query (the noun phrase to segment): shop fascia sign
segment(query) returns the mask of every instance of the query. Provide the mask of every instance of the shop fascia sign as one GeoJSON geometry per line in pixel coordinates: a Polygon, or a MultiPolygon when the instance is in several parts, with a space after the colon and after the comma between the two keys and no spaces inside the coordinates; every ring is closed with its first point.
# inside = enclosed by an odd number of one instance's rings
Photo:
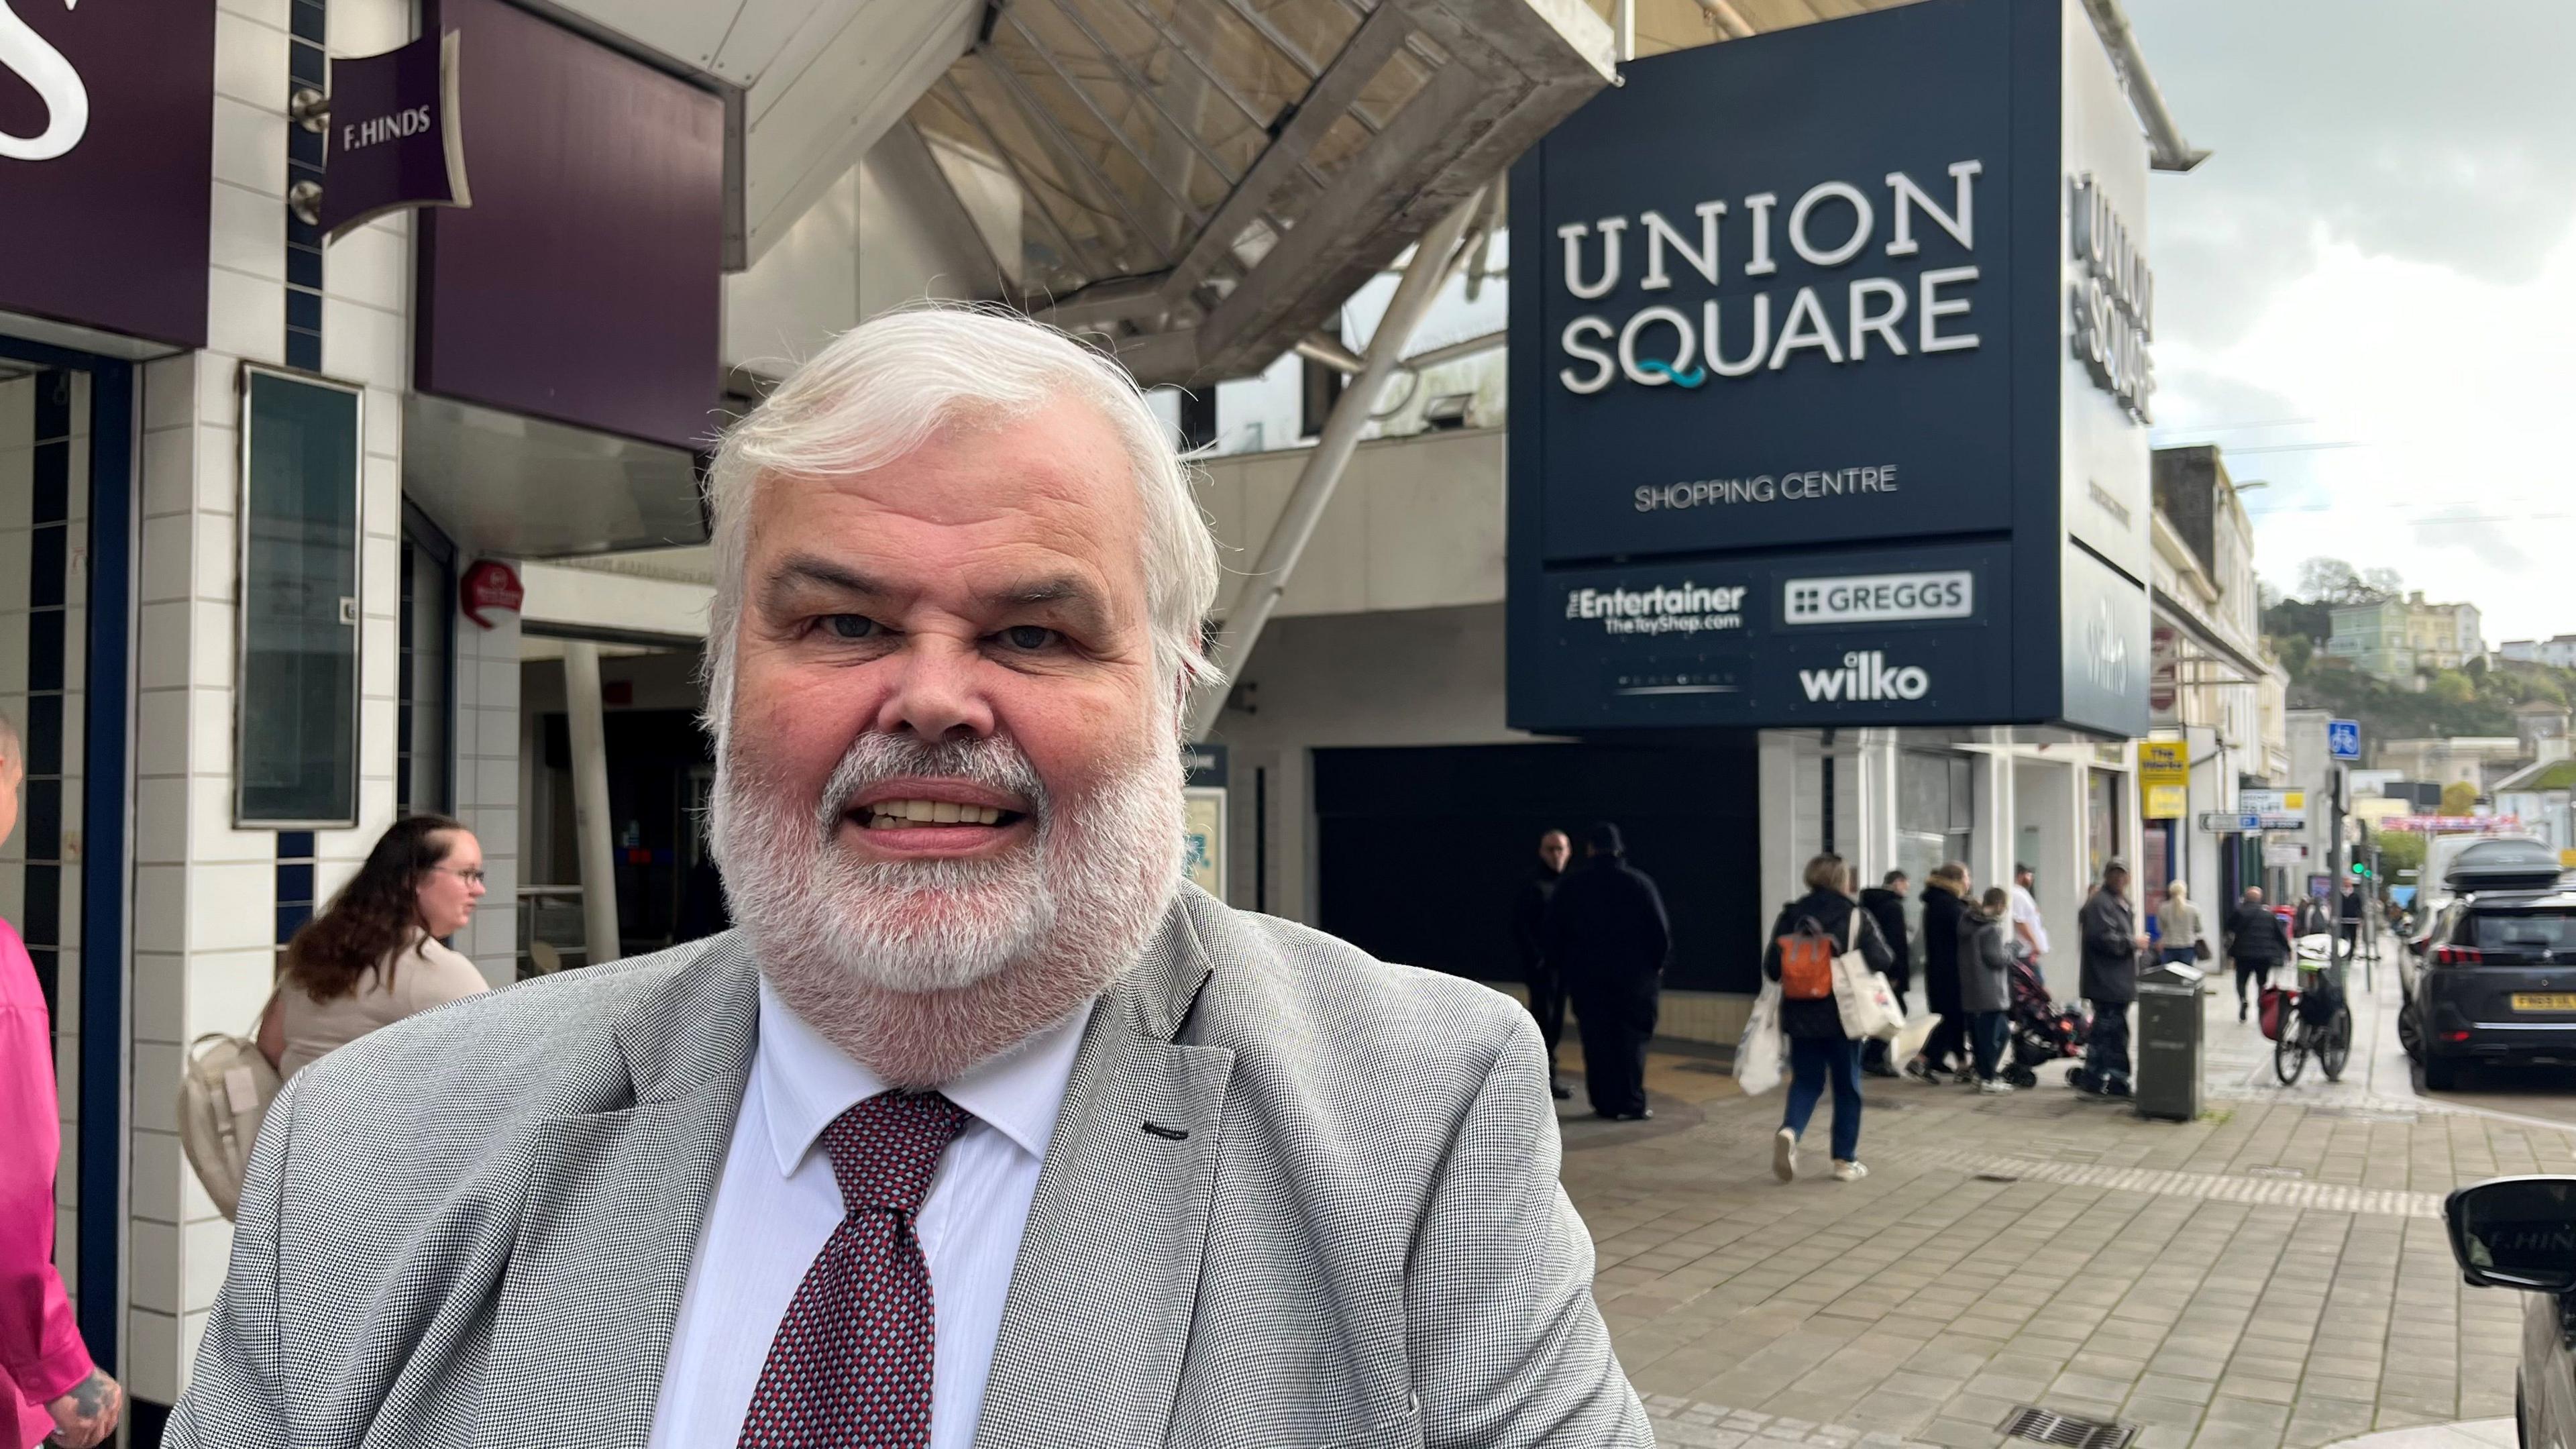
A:
{"type": "Polygon", "coordinates": [[[35,162],[61,159],[79,145],[87,133],[90,113],[88,92],[81,74],[70,59],[10,11],[9,0],[0,0],[0,72],[12,73],[33,92],[46,109],[46,127],[30,137],[0,131],[0,159],[35,162]]]}
{"type": "Polygon", "coordinates": [[[1581,302],[1612,295],[1632,266],[1641,268],[1636,291],[1666,293],[1696,274],[1700,290],[1722,288],[1730,235],[1744,258],[1736,273],[1744,284],[1726,297],[1700,297],[1694,311],[1657,301],[1617,317],[1590,312],[1567,321],[1556,341],[1570,363],[1555,372],[1559,386],[1575,394],[1595,394],[1622,380],[1637,386],[1689,389],[1762,371],[1977,349],[1982,339],[1969,329],[1973,301],[1960,290],[1980,276],[1974,263],[1919,269],[1900,279],[1888,265],[1923,253],[1918,228],[1928,221],[1972,255],[1976,244],[1975,186],[1986,165],[1973,156],[1949,164],[1946,202],[1901,170],[1885,173],[1883,199],[1845,179],[1818,180],[1799,193],[1781,218],[1781,192],[1697,201],[1681,227],[1657,209],[1560,225],[1564,291],[1581,302]],[[1780,245],[1818,270],[1878,262],[1871,275],[1854,276],[1840,289],[1803,285],[1783,296],[1762,281],[1778,273],[1780,245]]]}
{"type": "Polygon", "coordinates": [[[324,181],[299,180],[289,189],[289,204],[297,216],[333,241],[378,216],[414,206],[471,206],[458,111],[458,34],[429,35],[379,55],[334,60],[329,94],[303,88],[290,97],[289,114],[299,124],[326,137],[324,181]]]}
{"type": "Polygon", "coordinates": [[[2070,350],[2100,389],[2110,393],[2139,424],[2152,423],[2153,369],[2147,346],[2153,339],[2153,277],[2139,245],[2090,172],[2069,178],[2070,258],[2077,270],[2069,284],[2070,350]]]}

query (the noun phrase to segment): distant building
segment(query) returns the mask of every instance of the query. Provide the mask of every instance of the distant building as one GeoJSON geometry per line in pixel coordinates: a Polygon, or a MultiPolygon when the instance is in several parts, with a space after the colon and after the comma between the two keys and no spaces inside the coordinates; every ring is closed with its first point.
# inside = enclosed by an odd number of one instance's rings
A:
{"type": "Polygon", "coordinates": [[[2378,744],[2373,761],[2379,769],[2399,771],[2402,780],[2429,782],[2437,787],[2454,783],[2467,783],[2485,794],[2492,783],[2528,761],[2520,739],[2509,736],[2387,740],[2378,744]]]}
{"type": "Polygon", "coordinates": [[[2521,741],[2523,758],[2543,762],[2566,758],[2570,753],[2571,714],[2567,706],[2542,700],[2532,700],[2516,706],[2513,711],[2517,738],[2521,741]]]}
{"type": "Polygon", "coordinates": [[[2499,646],[2499,655],[2508,662],[2547,665],[2562,668],[2576,668],[2576,634],[2561,634],[2545,640],[2508,641],[2499,646]]]}
{"type": "MultiPolygon", "coordinates": [[[[2254,530],[2216,446],[2155,449],[2153,471],[2150,721],[2159,738],[2183,742],[2190,765],[2181,818],[2143,820],[2141,850],[2141,891],[2150,897],[2172,879],[2188,880],[2209,899],[2221,899],[2248,884],[2283,892],[2295,883],[2288,869],[2264,861],[2258,836],[2225,836],[2190,828],[2196,812],[2234,810],[2240,785],[2295,785],[2286,672],[2263,636],[2254,564],[2254,530]]],[[[2305,722],[2314,752],[2322,758],[2326,725],[2322,716],[2305,722]]]]}
{"type": "Polygon", "coordinates": [[[2494,791],[2498,814],[2518,817],[2524,829],[2564,851],[2576,849],[2576,818],[2571,818],[2571,798],[2576,798],[2576,760],[2562,758],[2533,764],[2499,781],[2494,791]]]}
{"type": "Polygon", "coordinates": [[[2443,669],[2461,669],[2485,654],[2479,609],[2467,603],[2429,604],[2419,590],[2402,598],[2333,607],[2325,654],[2384,681],[2420,689],[2424,678],[2443,669]]]}

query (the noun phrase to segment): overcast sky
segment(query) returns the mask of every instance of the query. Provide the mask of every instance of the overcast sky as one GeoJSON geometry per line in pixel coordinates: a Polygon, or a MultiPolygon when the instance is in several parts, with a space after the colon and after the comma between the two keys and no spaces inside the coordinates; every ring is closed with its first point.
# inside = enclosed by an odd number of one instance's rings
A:
{"type": "Polygon", "coordinates": [[[2576,631],[2576,488],[2569,435],[2576,415],[2576,108],[2567,99],[2576,5],[2557,0],[2127,0],[2149,64],[2186,136],[2215,154],[2191,174],[2157,177],[2150,199],[2151,264],[2156,272],[2157,443],[2220,442],[2235,480],[2268,482],[2243,500],[2257,521],[2259,572],[2283,586],[2312,554],[2393,568],[2435,600],[2468,600],[2484,610],[2488,642],[2576,631]]]}

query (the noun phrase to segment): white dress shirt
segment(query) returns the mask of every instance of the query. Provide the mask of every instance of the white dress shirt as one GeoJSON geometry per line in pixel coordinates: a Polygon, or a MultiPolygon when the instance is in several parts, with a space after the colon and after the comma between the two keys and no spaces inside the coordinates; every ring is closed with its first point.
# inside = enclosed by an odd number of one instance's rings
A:
{"type": "Polygon", "coordinates": [[[2032,892],[2016,882],[2009,887],[2010,915],[2014,923],[2028,927],[2034,952],[2044,957],[2050,949],[2048,936],[2039,907],[2032,892]]]}
{"type": "MultiPolygon", "coordinates": [[[[755,1054],[726,1161],[698,1244],[659,1395],[651,1449],[728,1449],[736,1443],[777,1328],[813,1260],[844,1215],[839,1189],[819,1134],[844,1110],[886,1089],[872,1073],[836,1048],[778,999],[762,980],[755,1054]]],[[[969,1449],[977,1428],[989,1366],[1028,1213],[1089,1010],[1084,1008],[940,1090],[973,1118],[943,1156],[916,1224],[932,1283],[935,1328],[930,1449],[969,1449]]]]}

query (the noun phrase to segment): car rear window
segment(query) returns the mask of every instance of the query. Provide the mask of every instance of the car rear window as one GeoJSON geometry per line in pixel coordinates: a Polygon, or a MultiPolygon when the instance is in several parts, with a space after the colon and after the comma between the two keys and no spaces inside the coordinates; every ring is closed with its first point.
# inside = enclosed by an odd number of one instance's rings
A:
{"type": "Polygon", "coordinates": [[[2540,911],[2508,913],[2474,913],[2470,919],[2471,944],[2483,950],[2539,951],[2544,950],[2576,950],[2576,910],[2557,909],[2540,911]]]}

